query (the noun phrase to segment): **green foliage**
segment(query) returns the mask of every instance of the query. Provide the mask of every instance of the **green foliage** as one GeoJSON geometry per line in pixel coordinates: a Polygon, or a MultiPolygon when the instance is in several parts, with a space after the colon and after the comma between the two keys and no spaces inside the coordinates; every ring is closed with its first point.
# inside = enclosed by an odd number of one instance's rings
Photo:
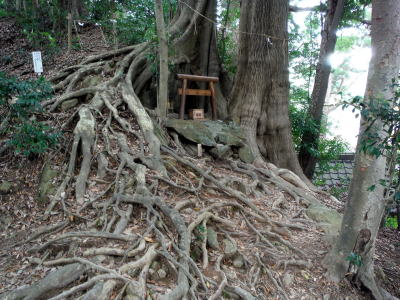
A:
{"type": "Polygon", "coordinates": [[[393,217],[387,217],[385,220],[385,227],[388,228],[397,229],[399,224],[398,225],[398,221],[397,218],[393,217]]]}
{"type": "Polygon", "coordinates": [[[314,78],[319,55],[319,43],[318,39],[320,32],[319,15],[315,12],[311,12],[304,21],[305,28],[302,28],[294,22],[292,17],[289,18],[289,26],[290,30],[289,39],[289,55],[291,74],[291,80],[293,88],[291,91],[292,96],[296,97],[296,92],[297,94],[301,88],[308,93],[304,94],[304,93],[299,97],[302,99],[307,98],[307,102],[310,100],[313,81],[314,78]]]}
{"type": "MultiPolygon", "coordinates": [[[[123,44],[135,44],[147,41],[156,41],[157,39],[154,9],[154,0],[148,0],[115,1],[96,0],[98,1],[87,1],[88,17],[88,21],[101,24],[110,37],[112,37],[113,31],[113,23],[115,23],[118,41],[123,44]]],[[[173,0],[174,1],[163,1],[164,18],[167,25],[177,7],[177,1],[173,0]]]]}
{"type": "Polygon", "coordinates": [[[345,27],[358,26],[361,21],[369,19],[368,18],[368,7],[371,3],[371,0],[348,0],[346,1],[345,2],[344,12],[340,25],[341,28],[345,27]]]}
{"type": "Polygon", "coordinates": [[[350,264],[359,267],[362,265],[362,258],[359,254],[352,252],[351,252],[349,256],[347,256],[346,260],[349,261],[350,264]]]}
{"type": "Polygon", "coordinates": [[[9,77],[4,73],[0,73],[0,105],[10,113],[12,117],[22,118],[26,119],[31,113],[37,112],[43,110],[40,101],[48,99],[52,96],[52,89],[50,84],[42,76],[38,80],[28,81],[19,81],[14,77],[9,77]]]}
{"type": "MultiPolygon", "coordinates": [[[[292,88],[291,101],[289,107],[289,112],[292,125],[292,133],[296,151],[299,151],[301,146],[303,136],[305,132],[310,133],[310,132],[318,134],[320,136],[320,140],[318,146],[310,145],[305,145],[313,156],[318,159],[319,170],[315,177],[317,178],[322,174],[336,167],[330,163],[330,162],[338,158],[339,155],[349,150],[349,147],[347,143],[339,137],[335,137],[331,138],[327,137],[329,132],[327,122],[323,121],[319,132],[316,124],[308,114],[308,110],[307,91],[300,88],[292,88]]],[[[319,184],[324,184],[323,182],[319,182],[319,184]]]]}
{"type": "Polygon", "coordinates": [[[240,15],[240,7],[235,1],[229,0],[221,1],[221,5],[217,19],[221,26],[218,27],[217,38],[217,45],[221,60],[224,67],[232,77],[236,72],[237,66],[237,62],[236,60],[238,48],[237,47],[237,35],[234,31],[238,30],[240,15]]]}
{"type": "Polygon", "coordinates": [[[60,134],[44,124],[35,120],[34,114],[38,113],[42,111],[41,101],[50,98],[52,95],[51,85],[42,78],[31,81],[19,81],[15,78],[6,76],[4,73],[0,73],[0,114],[4,116],[4,120],[8,120],[8,123],[1,123],[4,127],[1,134],[5,134],[10,135],[9,144],[13,146],[16,154],[20,153],[26,156],[34,156],[44,152],[53,146],[57,144],[60,134]]]}
{"type": "Polygon", "coordinates": [[[26,156],[29,156],[44,153],[50,148],[57,144],[60,133],[54,133],[50,127],[39,122],[35,121],[25,122],[17,124],[14,129],[15,130],[9,142],[14,148],[16,153],[20,153],[26,156]]]}
{"type": "Polygon", "coordinates": [[[31,47],[37,50],[39,49],[46,50],[44,54],[46,56],[52,56],[60,51],[58,41],[61,37],[61,30],[54,31],[56,26],[53,25],[59,22],[64,25],[66,23],[65,19],[66,13],[62,13],[53,3],[42,1],[37,8],[33,6],[33,1],[26,1],[26,11],[24,10],[13,13],[17,24],[22,28],[22,32],[31,47]],[[53,27],[53,31],[49,29],[53,27]]]}
{"type": "MultiPolygon", "coordinates": [[[[363,134],[363,139],[361,145],[361,151],[377,157],[399,151],[400,149],[400,87],[398,83],[393,82],[393,83],[390,89],[395,89],[395,97],[392,99],[375,99],[366,104],[361,97],[356,97],[348,102],[344,102],[343,107],[344,108],[351,106],[353,107],[353,112],[359,111],[364,120],[368,125],[362,134],[363,134]],[[382,122],[384,135],[379,132],[380,131],[375,130],[377,120],[382,122]]],[[[356,117],[360,116],[357,112],[356,117]]]]}

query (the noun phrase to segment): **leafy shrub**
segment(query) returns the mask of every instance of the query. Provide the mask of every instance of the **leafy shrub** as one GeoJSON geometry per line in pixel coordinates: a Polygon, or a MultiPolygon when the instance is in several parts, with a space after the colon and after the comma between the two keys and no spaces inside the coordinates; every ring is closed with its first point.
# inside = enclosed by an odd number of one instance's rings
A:
{"type": "Polygon", "coordinates": [[[387,217],[385,220],[385,227],[390,228],[396,229],[398,228],[398,224],[397,219],[396,217],[387,217]]]}
{"type": "Polygon", "coordinates": [[[55,132],[49,127],[41,122],[35,121],[31,114],[42,112],[42,108],[41,101],[52,97],[52,89],[49,83],[42,77],[37,80],[27,81],[19,81],[14,77],[9,77],[4,73],[0,73],[0,115],[2,115],[0,126],[0,134],[8,134],[9,138],[8,143],[13,147],[16,154],[21,154],[31,157],[46,151],[51,147],[57,144],[60,133],[55,132]]]}
{"type": "MultiPolygon", "coordinates": [[[[319,172],[321,173],[325,173],[335,168],[335,166],[331,162],[337,159],[341,153],[348,152],[349,146],[344,140],[339,137],[334,137],[330,138],[326,137],[328,135],[329,131],[326,121],[323,121],[319,133],[318,128],[314,121],[308,114],[308,110],[307,91],[303,89],[299,88],[295,90],[292,89],[291,102],[289,107],[289,111],[292,127],[292,135],[296,151],[299,151],[302,142],[302,138],[305,132],[309,133],[312,132],[317,133],[320,137],[318,146],[310,145],[306,145],[311,154],[318,159],[319,172]]],[[[315,176],[318,177],[319,173],[315,176]]]]}
{"type": "Polygon", "coordinates": [[[46,152],[48,149],[57,144],[60,133],[56,132],[57,133],[52,132],[50,127],[42,123],[35,121],[30,122],[25,122],[17,125],[11,139],[10,138],[9,144],[13,146],[16,153],[20,153],[26,156],[30,156],[40,154],[46,152]]]}

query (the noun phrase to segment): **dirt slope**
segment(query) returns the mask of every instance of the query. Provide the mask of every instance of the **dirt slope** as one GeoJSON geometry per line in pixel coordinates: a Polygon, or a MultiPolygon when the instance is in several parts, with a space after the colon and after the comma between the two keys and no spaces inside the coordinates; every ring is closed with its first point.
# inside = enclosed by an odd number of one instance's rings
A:
{"type": "MultiPolygon", "coordinates": [[[[215,270],[219,263],[229,285],[249,291],[260,299],[284,299],[284,294],[289,299],[370,299],[344,282],[338,285],[328,282],[324,277],[324,269],[321,262],[329,247],[325,234],[315,222],[309,219],[305,213],[306,203],[294,198],[276,185],[266,181],[263,191],[242,188],[254,184],[252,177],[236,170],[227,162],[215,161],[208,156],[199,159],[192,157],[185,158],[203,171],[211,168],[212,176],[219,180],[228,179],[229,185],[244,184],[239,189],[252,204],[273,222],[287,224],[289,226],[275,227],[243,214],[243,210],[224,204],[237,202],[235,198],[223,191],[214,189],[210,183],[196,193],[180,188],[199,181],[199,175],[193,170],[179,163],[177,159],[165,154],[165,158],[177,172],[173,180],[177,186],[156,180],[157,173],[151,172],[146,175],[146,182],[154,188],[153,192],[163,198],[167,205],[177,209],[187,225],[196,223],[196,219],[211,206],[220,207],[214,211],[221,220],[202,223],[193,230],[191,257],[203,274],[218,283],[223,281],[221,272],[215,270]],[[216,234],[216,243],[206,245],[208,264],[205,268],[204,253],[204,231],[209,232],[211,228],[216,234]],[[229,247],[237,248],[229,256],[229,247]],[[272,250],[268,245],[272,242],[272,250]]],[[[60,149],[33,161],[7,154],[0,158],[0,183],[5,181],[12,182],[12,190],[0,195],[0,299],[9,291],[38,281],[56,269],[58,265],[46,264],[46,261],[75,257],[88,257],[87,251],[102,247],[109,247],[125,250],[133,245],[128,241],[89,238],[61,240],[38,251],[39,247],[67,232],[96,231],[105,226],[101,206],[88,207],[79,214],[67,216],[67,221],[61,208],[57,208],[48,220],[43,220],[43,214],[48,200],[38,200],[38,188],[45,165],[51,166],[55,172],[51,181],[55,186],[62,182],[70,148],[73,126],[68,126],[60,149]],[[34,234],[51,224],[65,224],[55,230],[28,241],[34,234]]],[[[386,276],[386,286],[392,293],[400,293],[395,288],[399,284],[399,250],[388,245],[400,237],[398,233],[385,229],[378,242],[378,257],[386,276]]],[[[80,35],[83,43],[87,42],[88,47],[68,54],[62,51],[52,63],[45,62],[45,76],[49,76],[93,53],[89,46],[98,51],[106,49],[98,28],[88,27],[80,35]]],[[[176,266],[161,257],[151,264],[147,284],[154,295],[165,292],[172,288],[176,279],[176,266]]],[[[145,208],[135,204],[132,213],[123,234],[141,237],[150,248],[155,245],[156,235],[147,233],[148,225],[145,208]]],[[[0,29],[1,53],[13,53],[25,43],[11,19],[2,19],[0,29]]],[[[14,57],[8,62],[0,61],[0,69],[23,78],[32,77],[29,54],[14,57]]],[[[91,169],[88,181],[88,197],[95,197],[107,190],[114,179],[110,176],[99,179],[95,169],[91,169]]],[[[106,268],[115,270],[124,264],[126,258],[108,255],[100,264],[106,268]]],[[[77,203],[71,190],[67,190],[65,202],[70,211],[78,211],[85,203],[77,203]]],[[[323,194],[314,194],[317,198],[328,206],[339,210],[343,208],[323,194]]],[[[53,120],[54,127],[70,118],[74,110],[58,114],[53,120]]],[[[114,300],[122,286],[118,282],[109,298],[114,300]]],[[[127,110],[121,113],[126,116],[132,125],[137,126],[135,120],[127,110]]],[[[138,140],[129,139],[130,149],[139,149],[138,140]]],[[[77,282],[85,282],[87,275],[97,272],[92,270],[79,278],[77,282]]],[[[113,161],[108,167],[117,170],[118,164],[113,161]]],[[[128,210],[130,205],[122,203],[120,209],[128,210]]],[[[104,145],[99,144],[96,152],[102,152],[104,145]]],[[[107,212],[109,217],[119,212],[115,210],[107,212]]],[[[208,299],[210,294],[204,293],[201,299],[208,299]]],[[[107,202],[108,197],[98,197],[102,201],[107,202]]],[[[219,299],[228,298],[228,294],[222,294],[219,299]]],[[[169,221],[160,227],[169,227],[169,221]]],[[[68,285],[63,289],[67,290],[74,285],[68,285]]],[[[177,233],[166,231],[171,236],[177,233]]]]}

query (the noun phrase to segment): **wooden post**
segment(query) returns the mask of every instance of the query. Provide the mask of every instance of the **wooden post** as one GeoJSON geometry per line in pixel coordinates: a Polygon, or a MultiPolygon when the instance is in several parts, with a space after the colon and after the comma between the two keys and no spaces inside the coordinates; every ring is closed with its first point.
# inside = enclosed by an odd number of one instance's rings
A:
{"type": "Polygon", "coordinates": [[[187,79],[183,79],[183,83],[182,94],[180,110],[180,119],[184,119],[185,104],[186,98],[187,81],[187,79]]]}
{"type": "Polygon", "coordinates": [[[212,81],[209,82],[209,87],[211,91],[211,102],[212,114],[212,118],[213,120],[217,120],[217,112],[216,103],[215,90],[214,85],[212,81]]]}
{"type": "Polygon", "coordinates": [[[69,12],[67,17],[68,23],[67,27],[68,25],[68,53],[70,53],[72,48],[72,14],[70,13],[69,12]]]}
{"type": "Polygon", "coordinates": [[[197,155],[198,157],[202,157],[202,144],[197,144],[197,155]]]}

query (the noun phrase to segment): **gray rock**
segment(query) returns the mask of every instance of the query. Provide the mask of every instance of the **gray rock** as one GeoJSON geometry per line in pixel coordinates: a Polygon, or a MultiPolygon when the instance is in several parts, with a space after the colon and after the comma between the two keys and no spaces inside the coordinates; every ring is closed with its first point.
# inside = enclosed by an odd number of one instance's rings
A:
{"type": "Polygon", "coordinates": [[[166,278],[167,274],[167,272],[163,269],[159,269],[157,272],[159,278],[162,279],[166,278]]]}
{"type": "Polygon", "coordinates": [[[12,190],[12,185],[11,183],[7,181],[3,181],[0,185],[0,194],[6,194],[11,192],[12,190]]]}
{"type": "Polygon", "coordinates": [[[43,202],[47,202],[48,200],[49,195],[51,195],[55,193],[56,189],[53,183],[53,179],[57,177],[60,171],[52,169],[50,165],[46,163],[43,169],[41,176],[38,190],[38,194],[36,200],[43,203],[43,202]]]}
{"type": "Polygon", "coordinates": [[[219,248],[219,243],[217,238],[217,234],[215,230],[211,227],[208,227],[207,230],[207,243],[210,248],[218,250],[219,248]]]}
{"type": "Polygon", "coordinates": [[[76,98],[72,98],[72,99],[64,101],[61,105],[61,109],[62,111],[66,111],[74,107],[78,104],[78,99],[76,98]]]}
{"type": "Polygon", "coordinates": [[[230,146],[229,145],[225,145],[217,144],[215,147],[210,150],[210,154],[216,159],[227,159],[232,156],[233,152],[230,146]]]}
{"type": "Polygon", "coordinates": [[[323,300],[329,300],[330,298],[330,294],[326,294],[323,296],[323,300]]]}
{"type": "Polygon", "coordinates": [[[289,273],[285,273],[282,280],[283,284],[286,289],[290,289],[289,288],[293,282],[294,278],[293,274],[289,273]]]}
{"type": "Polygon", "coordinates": [[[245,145],[245,146],[240,147],[238,153],[239,157],[243,162],[251,164],[254,160],[254,156],[249,146],[245,145]]]}
{"type": "Polygon", "coordinates": [[[231,122],[232,123],[227,123],[220,121],[198,121],[188,120],[170,119],[166,121],[165,127],[172,128],[181,135],[187,139],[197,144],[201,144],[207,146],[214,146],[217,144],[239,147],[246,145],[246,139],[240,127],[231,122]]]}
{"type": "Polygon", "coordinates": [[[0,214],[0,231],[3,231],[4,230],[12,223],[13,219],[12,217],[4,215],[2,217],[0,214]]]}
{"type": "Polygon", "coordinates": [[[205,122],[187,120],[173,119],[168,119],[165,125],[169,128],[172,128],[185,138],[193,142],[207,146],[215,146],[216,144],[214,139],[214,135],[208,127],[204,125],[205,122]]]}
{"type": "Polygon", "coordinates": [[[244,259],[242,255],[238,255],[233,259],[233,263],[234,267],[238,268],[242,268],[244,265],[244,259]]]}
{"type": "Polygon", "coordinates": [[[322,229],[329,235],[335,235],[339,232],[341,225],[342,219],[342,215],[335,210],[319,204],[312,204],[307,208],[306,213],[308,217],[317,222],[322,229]]]}
{"type": "MultiPolygon", "coordinates": [[[[103,179],[106,175],[107,173],[108,161],[104,153],[99,153],[99,155],[97,157],[97,161],[98,165],[97,174],[96,176],[101,179],[103,179]]],[[[127,189],[129,187],[128,184],[126,185],[127,189]]],[[[130,185],[133,186],[133,183],[130,185]]],[[[132,179],[131,177],[130,179],[132,179]]]]}
{"type": "Polygon", "coordinates": [[[224,254],[228,257],[232,256],[236,254],[238,249],[236,243],[235,243],[228,239],[224,239],[223,241],[224,249],[224,254]]]}

